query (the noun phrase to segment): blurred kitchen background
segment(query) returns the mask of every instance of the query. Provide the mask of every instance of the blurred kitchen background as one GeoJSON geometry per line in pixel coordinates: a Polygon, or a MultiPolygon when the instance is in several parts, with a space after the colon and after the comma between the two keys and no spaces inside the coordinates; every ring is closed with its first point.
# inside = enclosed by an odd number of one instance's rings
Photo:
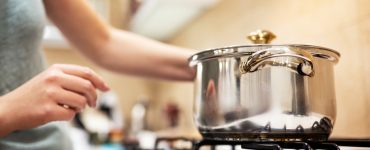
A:
{"type": "MultiPolygon", "coordinates": [[[[290,43],[301,44],[311,44],[331,48],[341,53],[341,58],[335,69],[337,104],[337,119],[333,135],[335,137],[370,137],[370,89],[370,69],[369,65],[370,51],[370,1],[366,0],[262,0],[88,0],[100,15],[108,22],[115,27],[132,31],[171,44],[191,48],[196,52],[207,49],[235,45],[251,44],[245,38],[247,34],[258,29],[266,29],[275,33],[278,37],[273,43],[286,44],[290,43]]],[[[161,81],[117,74],[99,68],[73,50],[51,24],[45,32],[44,48],[48,63],[66,63],[77,64],[91,67],[104,77],[117,95],[122,111],[122,120],[126,134],[131,130],[133,106],[139,102],[145,107],[144,130],[161,131],[173,127],[181,132],[190,133],[197,133],[192,121],[193,89],[193,83],[161,81]],[[176,115],[170,117],[165,113],[171,113],[176,115]]]]}

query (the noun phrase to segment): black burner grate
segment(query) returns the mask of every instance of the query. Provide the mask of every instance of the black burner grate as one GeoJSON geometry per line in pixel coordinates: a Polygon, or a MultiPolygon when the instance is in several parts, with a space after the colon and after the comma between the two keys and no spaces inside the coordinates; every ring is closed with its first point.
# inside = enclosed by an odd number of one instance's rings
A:
{"type": "Polygon", "coordinates": [[[230,146],[232,150],[235,150],[237,146],[241,146],[242,149],[270,150],[294,149],[305,150],[313,150],[317,149],[324,150],[340,150],[339,146],[363,147],[370,147],[370,140],[366,139],[359,139],[355,140],[351,139],[331,139],[327,141],[323,142],[319,142],[307,141],[304,142],[300,141],[261,141],[257,142],[251,141],[229,141],[207,140],[195,141],[194,139],[190,139],[182,137],[162,138],[157,138],[155,145],[155,149],[160,149],[157,145],[161,142],[166,142],[183,141],[190,142],[193,148],[174,148],[174,150],[188,150],[186,149],[198,150],[204,146],[208,146],[212,150],[216,150],[216,147],[221,146],[230,146]]]}
{"type": "Polygon", "coordinates": [[[271,150],[292,149],[296,149],[309,150],[316,149],[335,150],[339,150],[339,148],[337,144],[324,142],[325,143],[319,142],[297,142],[293,141],[275,142],[262,142],[232,141],[217,141],[203,140],[199,142],[194,144],[193,149],[194,150],[199,150],[201,147],[206,146],[210,146],[211,150],[215,150],[217,146],[223,145],[227,145],[231,146],[233,150],[235,150],[236,145],[240,145],[244,149],[250,149],[267,150],[271,150]]]}
{"type": "Polygon", "coordinates": [[[255,143],[251,142],[253,143],[248,143],[242,144],[242,148],[247,149],[269,150],[280,150],[284,148],[289,149],[302,149],[307,150],[316,149],[335,150],[339,150],[339,148],[336,144],[332,143],[316,143],[298,142],[265,142],[255,143]]]}

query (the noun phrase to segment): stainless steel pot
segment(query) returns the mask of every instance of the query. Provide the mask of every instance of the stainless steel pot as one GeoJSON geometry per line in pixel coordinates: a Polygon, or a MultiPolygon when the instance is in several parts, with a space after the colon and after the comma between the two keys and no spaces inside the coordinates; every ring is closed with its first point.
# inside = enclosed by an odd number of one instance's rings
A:
{"type": "MultiPolygon", "coordinates": [[[[336,102],[334,84],[334,74],[333,67],[338,61],[340,54],[333,50],[322,47],[307,45],[280,45],[258,44],[254,45],[237,46],[213,49],[201,52],[194,55],[189,59],[190,65],[196,68],[194,115],[195,122],[200,132],[205,139],[220,140],[246,140],[250,141],[261,140],[326,140],[332,131],[336,116],[336,102]]],[[[267,31],[259,31],[248,37],[258,43],[269,41],[275,36],[267,31]]]]}

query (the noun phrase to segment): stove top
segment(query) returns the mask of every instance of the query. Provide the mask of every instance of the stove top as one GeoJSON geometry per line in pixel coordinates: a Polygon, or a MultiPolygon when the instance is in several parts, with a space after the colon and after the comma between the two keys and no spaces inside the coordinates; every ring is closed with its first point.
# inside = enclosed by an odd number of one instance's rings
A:
{"type": "Polygon", "coordinates": [[[165,150],[169,149],[178,150],[197,150],[201,149],[201,150],[205,149],[216,150],[220,149],[223,150],[240,150],[249,149],[254,150],[252,149],[263,150],[271,150],[294,149],[311,150],[320,149],[329,150],[362,149],[370,149],[370,139],[331,139],[327,141],[323,142],[303,141],[278,141],[272,142],[274,141],[269,142],[265,141],[262,142],[243,141],[225,141],[203,140],[198,140],[190,139],[182,137],[177,137],[167,138],[163,137],[161,138],[157,138],[154,149],[161,149],[165,150]],[[189,143],[178,147],[172,143],[179,141],[180,141],[183,143],[189,143]],[[164,148],[159,145],[163,142],[167,143],[167,147],[164,148]],[[169,146],[168,143],[171,143],[169,146]]]}
{"type": "Polygon", "coordinates": [[[219,145],[223,145],[231,147],[232,150],[236,149],[237,146],[240,145],[241,149],[247,149],[270,150],[293,149],[298,149],[309,150],[316,149],[335,150],[339,150],[340,146],[361,147],[369,147],[370,149],[370,140],[356,140],[336,139],[338,140],[333,139],[325,142],[314,142],[308,141],[304,142],[300,141],[290,141],[268,142],[256,142],[234,141],[217,141],[203,140],[194,144],[193,149],[197,150],[204,146],[210,146],[212,150],[213,149],[214,149],[219,145]]]}

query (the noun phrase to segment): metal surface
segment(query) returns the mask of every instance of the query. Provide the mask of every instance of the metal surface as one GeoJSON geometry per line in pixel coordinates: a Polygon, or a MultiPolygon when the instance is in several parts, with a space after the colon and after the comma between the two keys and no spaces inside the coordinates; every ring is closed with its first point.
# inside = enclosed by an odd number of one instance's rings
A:
{"type": "Polygon", "coordinates": [[[325,48],[307,45],[247,45],[215,49],[193,55],[190,59],[190,65],[196,67],[194,115],[195,122],[204,138],[215,140],[270,141],[287,140],[326,140],[331,132],[335,121],[336,113],[333,66],[339,59],[339,52],[325,48]]]}
{"type": "Polygon", "coordinates": [[[271,48],[263,50],[260,50],[254,53],[250,56],[246,62],[244,62],[240,65],[241,71],[242,73],[253,72],[262,69],[266,66],[281,66],[289,68],[293,71],[294,71],[302,75],[313,76],[314,74],[314,70],[312,60],[313,60],[313,56],[309,53],[305,51],[298,48],[280,47],[276,48],[271,48]],[[273,58],[283,58],[283,60],[278,60],[273,58]]]}

